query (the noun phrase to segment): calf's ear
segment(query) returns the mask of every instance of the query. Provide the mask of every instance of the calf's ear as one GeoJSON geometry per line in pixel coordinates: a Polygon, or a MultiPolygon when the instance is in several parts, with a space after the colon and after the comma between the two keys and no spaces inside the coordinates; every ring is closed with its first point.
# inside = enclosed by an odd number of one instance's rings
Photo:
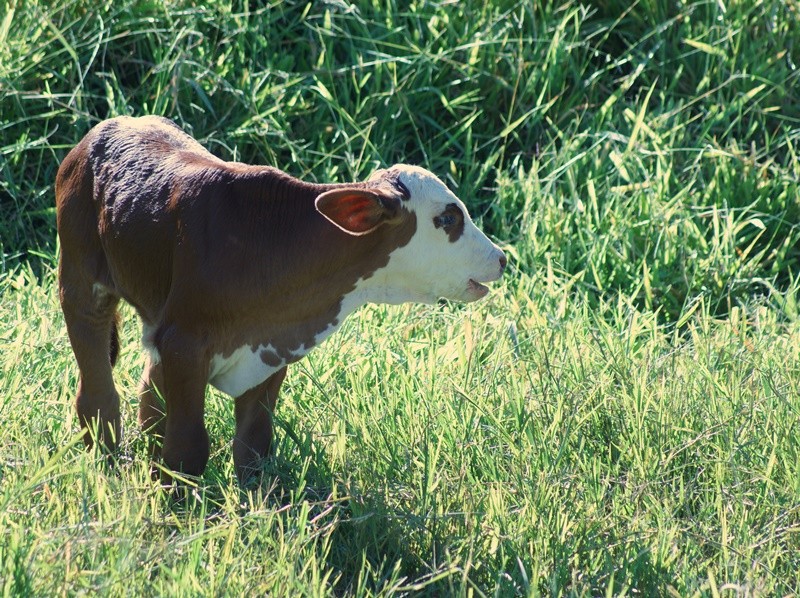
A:
{"type": "Polygon", "coordinates": [[[315,199],[315,206],[318,212],[336,226],[348,234],[359,236],[371,233],[384,223],[393,220],[398,216],[400,209],[400,202],[395,198],[379,194],[369,189],[353,188],[341,188],[324,192],[315,199]]]}

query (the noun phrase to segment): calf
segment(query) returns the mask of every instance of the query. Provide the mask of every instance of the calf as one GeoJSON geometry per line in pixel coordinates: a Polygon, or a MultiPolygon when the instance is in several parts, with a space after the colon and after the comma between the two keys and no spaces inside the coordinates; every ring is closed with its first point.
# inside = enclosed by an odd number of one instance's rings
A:
{"type": "Polygon", "coordinates": [[[87,446],[96,438],[113,450],[121,435],[119,398],[111,375],[117,352],[116,307],[123,298],[140,314],[148,360],[142,383],[139,422],[146,431],[162,438],[161,457],[168,468],[196,476],[203,472],[209,456],[209,442],[204,423],[204,396],[207,383],[235,398],[236,431],[232,447],[237,476],[244,481],[271,447],[272,415],[288,364],[297,361],[337,329],[346,316],[365,303],[435,302],[440,297],[461,301],[476,301],[489,291],[482,283],[499,279],[507,263],[503,252],[475,227],[461,201],[434,175],[419,167],[399,165],[374,173],[367,182],[321,185],[302,182],[274,168],[226,162],[212,155],[171,121],[157,117],[121,117],[101,122],[66,156],[56,178],[57,227],[60,239],[59,294],[70,340],[80,371],[76,405],[87,446]]]}

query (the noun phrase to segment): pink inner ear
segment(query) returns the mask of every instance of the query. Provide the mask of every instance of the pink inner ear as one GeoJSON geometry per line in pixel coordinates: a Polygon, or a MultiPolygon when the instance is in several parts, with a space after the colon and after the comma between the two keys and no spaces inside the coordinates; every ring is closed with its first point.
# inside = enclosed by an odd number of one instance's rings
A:
{"type": "Polygon", "coordinates": [[[375,202],[360,196],[348,197],[348,201],[340,203],[340,206],[342,219],[347,223],[347,228],[356,231],[365,231],[377,225],[380,221],[382,210],[375,203],[375,202]]]}
{"type": "Polygon", "coordinates": [[[344,189],[326,192],[319,196],[316,201],[317,210],[334,224],[343,230],[351,234],[360,235],[369,233],[384,221],[387,215],[385,208],[377,195],[369,191],[361,190],[344,189]]]}

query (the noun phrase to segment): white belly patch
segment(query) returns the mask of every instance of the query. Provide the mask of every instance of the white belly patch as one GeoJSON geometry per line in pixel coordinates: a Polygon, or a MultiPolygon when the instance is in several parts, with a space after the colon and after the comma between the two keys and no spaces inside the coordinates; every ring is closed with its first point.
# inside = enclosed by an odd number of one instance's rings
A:
{"type": "Polygon", "coordinates": [[[260,345],[256,348],[245,344],[226,357],[221,354],[214,355],[210,361],[208,382],[217,389],[231,396],[236,397],[261,383],[284,366],[286,362],[278,358],[273,365],[266,363],[262,358],[262,353],[266,351],[277,357],[276,351],[269,345],[260,345]]]}
{"type": "Polygon", "coordinates": [[[248,344],[239,347],[226,357],[220,353],[213,355],[210,361],[208,383],[223,392],[233,397],[238,397],[248,390],[260,384],[283,367],[300,359],[317,346],[340,327],[343,319],[350,313],[365,302],[358,292],[343,296],[340,310],[335,319],[323,330],[317,333],[309,345],[303,344],[294,349],[278,351],[270,344],[260,344],[256,347],[248,344]]]}

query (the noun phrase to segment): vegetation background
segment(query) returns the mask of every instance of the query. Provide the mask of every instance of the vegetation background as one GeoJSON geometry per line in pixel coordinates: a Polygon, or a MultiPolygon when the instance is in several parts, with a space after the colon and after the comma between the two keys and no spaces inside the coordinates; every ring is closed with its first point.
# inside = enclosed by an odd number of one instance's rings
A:
{"type": "MultiPolygon", "coordinates": [[[[800,238],[800,3],[796,0],[482,2],[158,0],[0,0],[0,587],[5,595],[405,595],[796,595],[800,588],[800,328],[798,321],[800,238]],[[211,463],[188,505],[176,505],[149,479],[145,445],[135,427],[135,400],[125,403],[126,434],[117,468],[80,448],[72,405],[76,374],[53,284],[57,256],[52,187],[59,161],[94,123],[119,114],[160,114],[172,118],[222,158],[270,164],[312,181],[353,180],[394,161],[422,164],[440,174],[512,258],[511,270],[489,299],[478,304],[365,308],[331,341],[292,370],[279,405],[277,446],[258,486],[242,489],[234,483],[229,447],[232,401],[210,391],[208,424],[214,443],[211,463]]],[[[137,322],[128,310],[117,379],[132,400],[142,363],[137,322]]]]}

